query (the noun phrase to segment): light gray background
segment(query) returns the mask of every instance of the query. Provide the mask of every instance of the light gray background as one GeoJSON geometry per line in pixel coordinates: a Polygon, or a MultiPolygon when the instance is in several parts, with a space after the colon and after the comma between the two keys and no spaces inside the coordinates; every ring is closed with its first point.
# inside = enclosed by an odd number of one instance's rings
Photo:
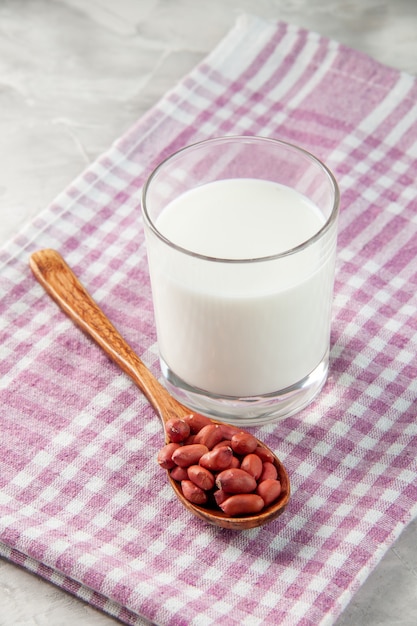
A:
{"type": "MultiPolygon", "coordinates": [[[[67,185],[215,46],[232,26],[239,14],[246,12],[268,18],[285,20],[314,30],[368,53],[384,63],[417,75],[417,0],[208,0],[35,0],[0,0],[0,245],[49,204],[62,189],[67,185]]],[[[394,545],[337,622],[337,626],[417,626],[417,522],[413,522],[394,545]]],[[[98,612],[47,583],[0,559],[0,626],[109,626],[116,621],[98,612]]]]}

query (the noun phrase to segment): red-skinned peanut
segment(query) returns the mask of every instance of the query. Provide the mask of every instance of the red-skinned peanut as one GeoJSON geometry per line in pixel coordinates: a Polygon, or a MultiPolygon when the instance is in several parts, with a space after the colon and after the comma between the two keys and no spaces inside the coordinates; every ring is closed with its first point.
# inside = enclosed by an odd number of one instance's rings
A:
{"type": "Polygon", "coordinates": [[[199,464],[205,468],[213,472],[219,472],[226,469],[231,466],[234,457],[232,449],[227,446],[216,448],[211,450],[202,456],[199,461],[199,464]]]}
{"type": "Polygon", "coordinates": [[[199,465],[193,465],[187,468],[188,477],[192,482],[205,491],[207,491],[213,488],[215,483],[214,475],[207,469],[199,465]]]}
{"type": "Polygon", "coordinates": [[[277,469],[276,468],[274,464],[269,462],[265,462],[264,464],[263,462],[263,467],[262,472],[259,478],[259,482],[261,482],[267,479],[277,479],[278,475],[277,469]]]}
{"type": "Polygon", "coordinates": [[[188,467],[191,465],[198,464],[199,460],[203,454],[207,453],[208,449],[205,445],[199,444],[191,444],[189,445],[179,446],[172,455],[172,459],[174,463],[182,467],[188,467]]]}
{"type": "Polygon", "coordinates": [[[212,448],[214,449],[220,447],[227,446],[231,447],[231,440],[229,439],[223,439],[212,448]]]}
{"type": "Polygon", "coordinates": [[[258,445],[254,452],[256,454],[261,458],[262,462],[269,462],[273,463],[274,462],[274,458],[271,452],[262,446],[258,445]]]}
{"type": "Polygon", "coordinates": [[[254,513],[261,511],[264,506],[264,501],[258,494],[237,494],[231,496],[222,502],[219,505],[226,515],[233,517],[239,515],[254,513]]]}
{"type": "Polygon", "coordinates": [[[233,468],[239,468],[240,466],[240,461],[238,457],[233,455],[232,460],[230,467],[233,468]]]}
{"type": "Polygon", "coordinates": [[[256,491],[257,494],[261,496],[264,501],[265,506],[267,506],[276,500],[277,500],[281,492],[281,484],[279,480],[271,479],[266,479],[258,484],[256,491]]]}
{"type": "Polygon", "coordinates": [[[183,419],[177,418],[171,418],[166,422],[165,426],[165,430],[168,437],[171,442],[179,443],[183,442],[187,439],[190,434],[190,427],[183,419]]]}
{"type": "Polygon", "coordinates": [[[207,502],[207,496],[204,490],[203,490],[191,481],[189,480],[183,480],[181,483],[181,487],[184,497],[191,502],[195,504],[202,505],[207,502]]]}
{"type": "Polygon", "coordinates": [[[261,475],[263,468],[263,464],[259,456],[253,453],[250,453],[243,458],[240,466],[242,470],[246,471],[251,474],[257,481],[261,475]]]}
{"type": "Polygon", "coordinates": [[[203,427],[207,425],[212,424],[212,420],[207,417],[197,413],[193,413],[182,418],[190,427],[191,433],[195,434],[200,431],[203,427]]]}
{"type": "Polygon", "coordinates": [[[214,424],[209,425],[205,426],[196,434],[194,439],[194,443],[199,443],[207,446],[210,450],[218,443],[224,438],[221,429],[220,425],[214,424]]]}
{"type": "Polygon", "coordinates": [[[157,458],[159,464],[162,468],[166,469],[170,469],[174,467],[176,463],[172,459],[173,454],[181,445],[177,443],[168,443],[159,450],[157,458]]]}
{"type": "Polygon", "coordinates": [[[219,489],[214,492],[214,498],[218,506],[220,506],[223,501],[230,497],[230,494],[226,493],[224,490],[220,489],[219,489]]]}
{"type": "Polygon", "coordinates": [[[181,467],[177,465],[175,465],[170,471],[170,476],[175,480],[179,482],[183,480],[187,480],[188,476],[187,469],[181,467]]]}
{"type": "Polygon", "coordinates": [[[242,430],[236,426],[229,424],[223,423],[225,424],[221,424],[222,431],[223,433],[224,439],[231,439],[233,435],[238,434],[236,433],[242,432],[242,430]]]}
{"type": "Polygon", "coordinates": [[[257,441],[255,437],[248,433],[240,432],[233,435],[231,439],[231,444],[233,451],[237,454],[241,455],[245,455],[254,452],[257,447],[257,441]]]}
{"type": "Polygon", "coordinates": [[[281,484],[278,478],[278,472],[274,457],[270,451],[259,444],[255,437],[233,425],[213,423],[209,418],[199,414],[191,414],[181,418],[172,418],[166,422],[165,426],[168,443],[159,450],[158,459],[160,466],[168,470],[172,479],[180,483],[183,495],[191,503],[205,507],[217,505],[227,516],[232,517],[255,514],[277,501],[281,493],[281,484]]]}
{"type": "Polygon", "coordinates": [[[220,489],[232,494],[247,493],[254,491],[257,485],[256,480],[249,474],[243,470],[238,468],[229,468],[219,473],[216,478],[216,486],[220,489]]]}

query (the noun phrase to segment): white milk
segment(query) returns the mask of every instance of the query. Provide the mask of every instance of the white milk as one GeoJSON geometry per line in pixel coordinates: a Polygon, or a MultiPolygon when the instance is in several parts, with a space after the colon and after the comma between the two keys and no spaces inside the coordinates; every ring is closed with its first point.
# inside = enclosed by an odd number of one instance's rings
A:
{"type": "Polygon", "coordinates": [[[324,238],[302,250],[276,259],[240,262],[235,260],[253,259],[282,253],[306,241],[322,228],[324,220],[319,210],[303,196],[289,188],[267,181],[251,179],[229,179],[203,185],[178,197],[163,210],[156,223],[158,230],[173,243],[195,253],[221,259],[234,259],[236,262],[222,262],[204,259],[183,253],[155,238],[149,243],[149,258],[160,354],[167,367],[188,385],[219,395],[250,396],[272,393],[297,383],[312,372],[326,356],[329,342],[331,298],[332,294],[335,238],[324,238]]]}

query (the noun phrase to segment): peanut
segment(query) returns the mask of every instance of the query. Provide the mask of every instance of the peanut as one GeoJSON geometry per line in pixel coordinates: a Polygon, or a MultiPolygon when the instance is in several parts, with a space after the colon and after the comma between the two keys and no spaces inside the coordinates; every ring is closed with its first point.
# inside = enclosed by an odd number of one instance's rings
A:
{"type": "Polygon", "coordinates": [[[177,418],[171,418],[166,422],[165,427],[165,431],[170,441],[178,443],[184,442],[190,435],[190,426],[184,420],[177,418]]]}
{"type": "Polygon", "coordinates": [[[220,489],[214,492],[214,498],[218,506],[220,506],[222,502],[223,502],[228,498],[230,497],[230,494],[226,493],[224,490],[220,489]]]}
{"type": "Polygon", "coordinates": [[[190,414],[181,419],[173,418],[166,422],[167,444],[161,448],[158,454],[158,463],[170,472],[170,477],[180,483],[184,497],[194,504],[205,506],[218,506],[230,517],[257,513],[277,500],[282,492],[274,456],[249,433],[231,425],[214,423],[208,418],[199,414],[190,414]]]}
{"type": "Polygon", "coordinates": [[[267,506],[276,500],[279,496],[281,492],[281,484],[279,480],[271,479],[266,479],[257,485],[256,492],[257,494],[262,497],[265,506],[267,506]]]}
{"type": "Polygon", "coordinates": [[[188,477],[192,482],[205,491],[208,491],[214,487],[215,481],[214,476],[209,470],[204,467],[200,465],[191,465],[187,470],[188,477]]]}
{"type": "Polygon", "coordinates": [[[181,483],[181,487],[184,497],[191,502],[195,504],[201,505],[207,503],[207,496],[204,490],[199,487],[189,480],[182,480],[181,483]]]}
{"type": "Polygon", "coordinates": [[[269,450],[264,447],[260,445],[258,445],[254,452],[256,454],[260,457],[263,462],[272,462],[273,464],[274,458],[272,454],[269,450]]]}
{"type": "Polygon", "coordinates": [[[276,468],[274,464],[270,462],[264,462],[262,472],[259,478],[259,482],[261,482],[267,479],[274,479],[276,480],[278,476],[278,473],[276,468]]]}
{"type": "Polygon", "coordinates": [[[216,479],[216,486],[231,494],[236,494],[249,493],[255,490],[257,486],[256,480],[249,474],[243,470],[238,468],[229,468],[219,473],[216,479]]]}
{"type": "Polygon", "coordinates": [[[213,472],[219,472],[228,468],[231,464],[234,457],[232,449],[230,447],[224,446],[225,447],[215,448],[211,450],[202,456],[199,461],[199,464],[205,468],[213,472]]]}
{"type": "Polygon", "coordinates": [[[238,457],[233,455],[232,460],[230,467],[235,468],[240,468],[240,461],[238,457]]]}
{"type": "Polygon", "coordinates": [[[245,455],[254,452],[258,444],[256,438],[251,435],[250,433],[240,432],[233,435],[231,439],[231,445],[233,450],[236,454],[245,455]]]}
{"type": "Polygon", "coordinates": [[[231,440],[229,439],[223,439],[212,448],[214,449],[220,447],[226,446],[231,447],[231,440]]]}
{"type": "Polygon", "coordinates": [[[172,455],[172,459],[176,465],[178,465],[181,467],[188,467],[192,465],[198,464],[199,460],[203,454],[207,453],[208,449],[205,445],[199,444],[191,444],[189,445],[179,446],[172,455]]]}
{"type": "Polygon", "coordinates": [[[231,516],[231,517],[244,514],[255,513],[261,511],[264,506],[264,501],[258,494],[237,494],[231,496],[222,502],[219,505],[226,515],[231,516]]]}
{"type": "Polygon", "coordinates": [[[224,436],[224,439],[231,439],[233,435],[243,431],[242,430],[236,426],[229,424],[221,424],[222,431],[224,436]]]}
{"type": "Polygon", "coordinates": [[[176,466],[172,468],[170,472],[170,476],[175,480],[179,482],[183,480],[187,480],[188,476],[187,469],[176,465],[176,466]]]}
{"type": "Polygon", "coordinates": [[[210,424],[205,426],[195,435],[194,442],[195,443],[206,445],[210,450],[218,443],[224,438],[221,429],[220,425],[214,424],[210,424]]]}
{"type": "Polygon", "coordinates": [[[263,468],[263,464],[259,456],[253,453],[250,453],[244,457],[240,465],[240,468],[245,471],[252,475],[257,481],[261,475],[263,468]]]}
{"type": "Polygon", "coordinates": [[[211,419],[207,417],[197,413],[193,413],[182,418],[189,426],[192,434],[195,434],[201,430],[204,426],[212,424],[211,419]]]}
{"type": "Polygon", "coordinates": [[[159,464],[162,468],[166,469],[170,469],[174,467],[176,463],[172,460],[172,456],[176,449],[181,446],[177,443],[168,443],[160,449],[157,458],[159,464]]]}

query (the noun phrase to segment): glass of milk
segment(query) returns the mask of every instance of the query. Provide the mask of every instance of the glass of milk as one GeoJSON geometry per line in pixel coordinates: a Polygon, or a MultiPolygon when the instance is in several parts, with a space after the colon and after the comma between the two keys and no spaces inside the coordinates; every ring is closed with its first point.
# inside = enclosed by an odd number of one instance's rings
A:
{"type": "Polygon", "coordinates": [[[165,384],[174,397],[194,410],[243,427],[264,423],[296,413],[308,405],[323,387],[328,374],[331,312],[337,232],[339,193],[334,176],[322,162],[299,147],[274,139],[246,136],[214,138],[181,149],[158,165],[149,178],[143,190],[142,205],[161,368],[165,384]]]}

